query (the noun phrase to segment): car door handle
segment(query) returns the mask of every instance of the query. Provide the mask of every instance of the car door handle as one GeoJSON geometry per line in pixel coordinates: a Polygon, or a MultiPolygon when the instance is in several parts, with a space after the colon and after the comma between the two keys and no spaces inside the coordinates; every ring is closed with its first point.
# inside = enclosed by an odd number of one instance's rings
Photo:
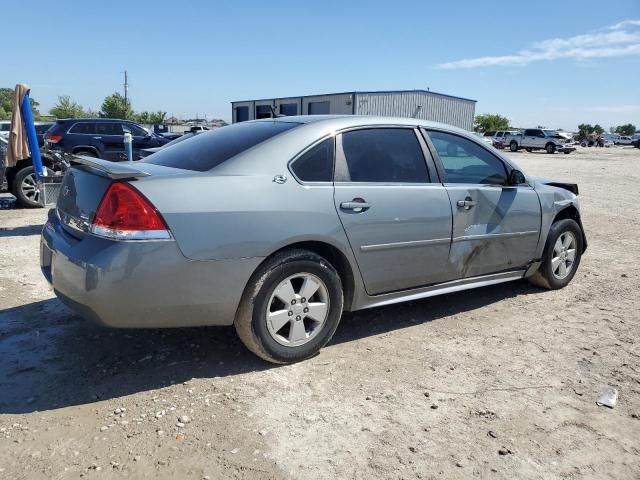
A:
{"type": "Polygon", "coordinates": [[[95,136],[91,138],[95,139],[102,139],[102,137],[98,136],[95,136]]]}
{"type": "Polygon", "coordinates": [[[371,206],[370,204],[361,199],[358,198],[348,202],[343,202],[340,204],[340,208],[346,210],[351,210],[357,213],[362,212],[370,208],[371,206]]]}
{"type": "Polygon", "coordinates": [[[468,197],[464,200],[458,200],[457,202],[457,206],[458,208],[462,208],[466,210],[470,210],[473,206],[475,206],[476,202],[474,201],[469,197],[468,197]]]}

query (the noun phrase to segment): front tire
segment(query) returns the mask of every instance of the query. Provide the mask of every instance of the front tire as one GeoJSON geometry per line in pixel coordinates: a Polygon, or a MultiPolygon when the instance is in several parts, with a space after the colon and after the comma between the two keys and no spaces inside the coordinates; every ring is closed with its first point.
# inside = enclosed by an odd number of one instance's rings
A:
{"type": "Polygon", "coordinates": [[[28,208],[37,208],[43,206],[39,203],[41,193],[36,178],[33,165],[22,169],[15,175],[12,186],[12,192],[21,206],[28,208]]]}
{"type": "Polygon", "coordinates": [[[545,147],[545,149],[548,154],[552,154],[555,153],[556,149],[556,148],[555,144],[551,143],[548,143],[545,147]]]}
{"type": "Polygon", "coordinates": [[[528,281],[543,288],[555,290],[565,287],[573,278],[580,264],[583,248],[583,238],[581,229],[577,222],[571,219],[564,219],[552,224],[547,240],[541,264],[538,270],[528,281]]]}
{"type": "Polygon", "coordinates": [[[308,250],[296,249],[278,253],[264,263],[252,277],[246,289],[237,312],[234,324],[239,337],[248,349],[263,359],[273,363],[292,363],[307,359],[313,356],[330,341],[340,321],[343,307],[343,292],[341,279],[334,267],[324,258],[308,250]]]}

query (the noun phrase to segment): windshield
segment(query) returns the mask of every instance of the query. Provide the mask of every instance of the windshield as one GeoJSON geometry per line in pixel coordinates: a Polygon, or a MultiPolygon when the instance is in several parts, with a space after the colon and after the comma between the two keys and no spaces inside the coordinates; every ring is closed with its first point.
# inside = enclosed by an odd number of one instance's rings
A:
{"type": "Polygon", "coordinates": [[[196,135],[188,142],[183,142],[170,148],[162,149],[156,153],[140,161],[141,162],[188,170],[203,171],[208,171],[235,156],[277,135],[295,127],[300,124],[288,122],[262,121],[260,122],[244,122],[221,128],[196,135]]]}

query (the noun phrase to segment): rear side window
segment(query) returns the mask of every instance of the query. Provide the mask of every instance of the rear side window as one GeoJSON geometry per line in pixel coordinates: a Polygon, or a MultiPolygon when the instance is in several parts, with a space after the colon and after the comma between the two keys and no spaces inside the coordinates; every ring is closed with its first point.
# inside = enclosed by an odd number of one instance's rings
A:
{"type": "Polygon", "coordinates": [[[69,133],[80,134],[95,134],[96,130],[95,128],[96,124],[91,122],[83,122],[81,123],[77,123],[73,125],[69,131],[69,133]]]}
{"type": "Polygon", "coordinates": [[[264,121],[238,123],[200,134],[189,140],[178,144],[167,149],[163,149],[140,161],[144,163],[148,163],[170,167],[198,171],[208,171],[235,156],[279,134],[298,126],[299,124],[286,122],[264,121]]]}
{"type": "Polygon", "coordinates": [[[334,143],[334,139],[330,138],[322,142],[303,154],[291,165],[291,169],[298,179],[304,182],[331,182],[333,175],[334,143]]]}
{"type": "Polygon", "coordinates": [[[359,130],[343,133],[342,138],[342,145],[351,182],[413,183],[429,183],[429,178],[426,163],[421,147],[412,129],[396,128],[380,128],[359,130]]]}

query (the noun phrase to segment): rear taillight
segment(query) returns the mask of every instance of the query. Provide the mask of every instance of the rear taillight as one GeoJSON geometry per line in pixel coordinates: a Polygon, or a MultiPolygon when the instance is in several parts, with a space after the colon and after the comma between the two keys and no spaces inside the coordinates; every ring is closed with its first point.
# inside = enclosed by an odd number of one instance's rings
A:
{"type": "Polygon", "coordinates": [[[62,136],[60,135],[50,135],[46,136],[46,141],[53,143],[57,143],[62,140],[62,136]]]}
{"type": "Polygon", "coordinates": [[[136,189],[128,183],[112,183],[105,194],[95,215],[91,230],[96,235],[119,240],[169,240],[171,236],[167,226],[160,214],[150,202],[136,189]]]}

